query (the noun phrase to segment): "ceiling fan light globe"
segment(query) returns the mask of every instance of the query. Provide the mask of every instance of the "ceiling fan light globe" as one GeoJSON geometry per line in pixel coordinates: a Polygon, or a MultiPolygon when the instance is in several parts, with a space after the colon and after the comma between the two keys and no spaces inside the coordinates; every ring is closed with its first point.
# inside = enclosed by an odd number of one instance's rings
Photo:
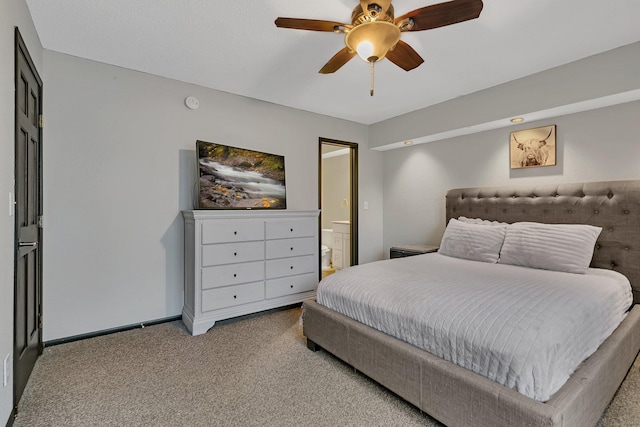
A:
{"type": "Polygon", "coordinates": [[[356,50],[358,54],[363,60],[368,61],[370,57],[372,57],[374,51],[374,47],[372,43],[366,40],[359,43],[356,50]]]}
{"type": "Polygon", "coordinates": [[[353,51],[357,52],[360,57],[367,62],[378,61],[384,58],[388,51],[394,47],[400,39],[401,33],[398,27],[386,21],[376,21],[358,25],[349,31],[345,37],[345,44],[353,51]],[[362,48],[359,45],[364,44],[362,48]]]}

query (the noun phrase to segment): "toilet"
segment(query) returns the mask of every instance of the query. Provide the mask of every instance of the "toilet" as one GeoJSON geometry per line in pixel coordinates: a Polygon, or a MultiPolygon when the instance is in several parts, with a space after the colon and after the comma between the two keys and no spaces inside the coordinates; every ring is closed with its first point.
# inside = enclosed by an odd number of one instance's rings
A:
{"type": "Polygon", "coordinates": [[[321,266],[323,271],[327,271],[331,269],[331,246],[333,230],[331,229],[322,229],[321,240],[321,256],[322,261],[321,266]]]}

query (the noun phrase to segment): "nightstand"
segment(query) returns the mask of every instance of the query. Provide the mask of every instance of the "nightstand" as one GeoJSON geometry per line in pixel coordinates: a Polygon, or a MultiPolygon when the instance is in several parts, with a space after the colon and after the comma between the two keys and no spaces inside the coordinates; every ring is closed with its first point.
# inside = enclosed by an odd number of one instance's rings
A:
{"type": "Polygon", "coordinates": [[[390,252],[390,258],[396,258],[405,257],[423,254],[428,253],[435,252],[440,248],[436,246],[422,245],[403,245],[391,247],[390,252]]]}

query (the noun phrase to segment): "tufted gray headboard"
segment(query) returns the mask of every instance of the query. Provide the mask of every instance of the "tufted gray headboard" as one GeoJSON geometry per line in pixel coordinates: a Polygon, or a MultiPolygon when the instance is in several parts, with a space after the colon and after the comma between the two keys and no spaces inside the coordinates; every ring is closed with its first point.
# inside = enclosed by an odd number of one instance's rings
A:
{"type": "Polygon", "coordinates": [[[603,229],[597,241],[591,267],[612,269],[625,275],[632,284],[635,303],[640,303],[640,180],[562,184],[548,184],[520,187],[494,187],[455,189],[447,191],[446,200],[446,216],[447,220],[461,216],[506,222],[530,221],[548,223],[575,223],[596,225],[603,229]]]}

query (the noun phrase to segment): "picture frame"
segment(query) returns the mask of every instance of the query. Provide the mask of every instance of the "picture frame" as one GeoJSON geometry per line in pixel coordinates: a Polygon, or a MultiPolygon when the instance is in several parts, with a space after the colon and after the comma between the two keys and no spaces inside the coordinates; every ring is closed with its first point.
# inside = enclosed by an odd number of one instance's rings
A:
{"type": "Polygon", "coordinates": [[[196,145],[197,171],[197,209],[286,209],[285,156],[197,140],[196,145]]]}
{"type": "Polygon", "coordinates": [[[556,124],[552,125],[529,129],[511,132],[509,145],[510,149],[510,169],[516,169],[547,166],[552,166],[556,165],[556,124]]]}

